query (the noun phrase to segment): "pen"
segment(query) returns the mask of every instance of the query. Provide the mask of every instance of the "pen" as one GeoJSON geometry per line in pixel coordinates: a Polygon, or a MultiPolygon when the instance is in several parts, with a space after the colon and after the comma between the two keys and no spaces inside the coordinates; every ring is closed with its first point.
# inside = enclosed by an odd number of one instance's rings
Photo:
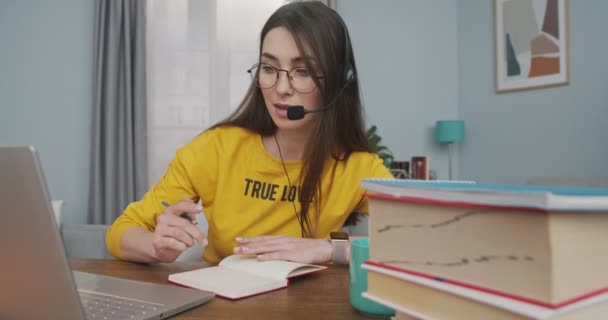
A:
{"type": "MultiPolygon", "coordinates": [[[[184,212],[179,215],[179,216],[187,220],[191,223],[196,225],[197,224],[198,224],[196,220],[189,216],[187,213],[184,212]]],[[[170,205],[169,203],[163,200],[163,201],[160,202],[166,207],[169,207],[170,205]]]]}

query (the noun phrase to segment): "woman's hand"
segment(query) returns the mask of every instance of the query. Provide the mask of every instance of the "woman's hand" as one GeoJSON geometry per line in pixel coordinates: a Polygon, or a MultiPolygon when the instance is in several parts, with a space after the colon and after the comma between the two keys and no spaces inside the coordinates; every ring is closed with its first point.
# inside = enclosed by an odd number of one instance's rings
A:
{"type": "Polygon", "coordinates": [[[191,199],[186,198],[178,203],[168,206],[162,214],[158,216],[156,220],[157,224],[152,236],[152,244],[155,258],[160,262],[174,262],[180,254],[194,244],[194,241],[198,241],[203,246],[207,244],[207,240],[201,230],[196,227],[191,221],[195,221],[195,215],[202,212],[191,199]],[[180,216],[185,213],[191,218],[191,220],[180,216]]]}
{"type": "Polygon", "coordinates": [[[285,260],[306,263],[326,263],[332,260],[333,245],[326,239],[318,239],[298,238],[286,236],[259,236],[257,237],[239,237],[235,239],[239,245],[232,250],[236,254],[255,254],[260,261],[273,260],[285,260]]]}

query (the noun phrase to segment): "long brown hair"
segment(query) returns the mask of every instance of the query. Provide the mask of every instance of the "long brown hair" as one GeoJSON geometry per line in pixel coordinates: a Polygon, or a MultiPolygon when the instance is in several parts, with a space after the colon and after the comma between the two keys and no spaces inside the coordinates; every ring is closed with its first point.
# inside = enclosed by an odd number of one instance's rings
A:
{"type": "MultiPolygon", "coordinates": [[[[346,161],[352,152],[361,151],[370,151],[364,128],[363,115],[358,85],[356,78],[336,97],[344,81],[343,66],[350,63],[352,70],[356,75],[356,66],[349,36],[344,23],[336,12],[318,1],[291,3],[283,6],[273,13],[262,29],[260,40],[260,55],[264,38],[269,31],[278,27],[283,27],[290,31],[295,40],[302,57],[307,57],[304,53],[304,43],[308,45],[313,54],[318,59],[320,71],[325,77],[324,85],[321,85],[318,78],[314,79],[321,91],[324,105],[337,98],[333,106],[321,114],[305,147],[303,164],[299,181],[301,185],[301,208],[299,218],[303,236],[314,237],[314,230],[310,223],[309,212],[310,204],[314,201],[319,215],[321,206],[321,178],[328,159],[333,158],[336,166],[338,161],[346,161]]],[[[212,127],[225,126],[238,126],[258,133],[263,136],[275,135],[277,128],[267,111],[262,94],[256,83],[252,82],[243,100],[235,112],[225,119],[212,127]]],[[[305,58],[305,63],[309,70],[314,70],[310,61],[305,58]]]]}

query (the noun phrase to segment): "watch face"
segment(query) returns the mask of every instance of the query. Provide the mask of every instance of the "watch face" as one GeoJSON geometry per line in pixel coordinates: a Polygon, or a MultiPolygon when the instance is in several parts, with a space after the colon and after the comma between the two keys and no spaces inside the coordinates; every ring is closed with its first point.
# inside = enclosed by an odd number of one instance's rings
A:
{"type": "Polygon", "coordinates": [[[344,232],[331,232],[330,234],[330,238],[333,239],[344,240],[348,240],[349,238],[349,237],[348,233],[344,232]]]}

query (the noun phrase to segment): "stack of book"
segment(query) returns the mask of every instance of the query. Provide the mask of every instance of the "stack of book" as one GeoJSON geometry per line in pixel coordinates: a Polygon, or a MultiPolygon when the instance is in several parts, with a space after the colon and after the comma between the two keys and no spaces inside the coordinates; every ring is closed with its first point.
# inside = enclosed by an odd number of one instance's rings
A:
{"type": "Polygon", "coordinates": [[[409,179],[410,177],[410,168],[409,161],[392,161],[390,164],[390,172],[392,173],[393,177],[400,179],[409,179]]]}
{"type": "Polygon", "coordinates": [[[364,294],[367,298],[394,308],[400,316],[424,319],[608,319],[608,255],[604,251],[608,246],[608,189],[602,189],[419,181],[369,179],[362,181],[362,186],[369,194],[369,220],[370,260],[363,265],[368,271],[368,292],[364,294]]]}

